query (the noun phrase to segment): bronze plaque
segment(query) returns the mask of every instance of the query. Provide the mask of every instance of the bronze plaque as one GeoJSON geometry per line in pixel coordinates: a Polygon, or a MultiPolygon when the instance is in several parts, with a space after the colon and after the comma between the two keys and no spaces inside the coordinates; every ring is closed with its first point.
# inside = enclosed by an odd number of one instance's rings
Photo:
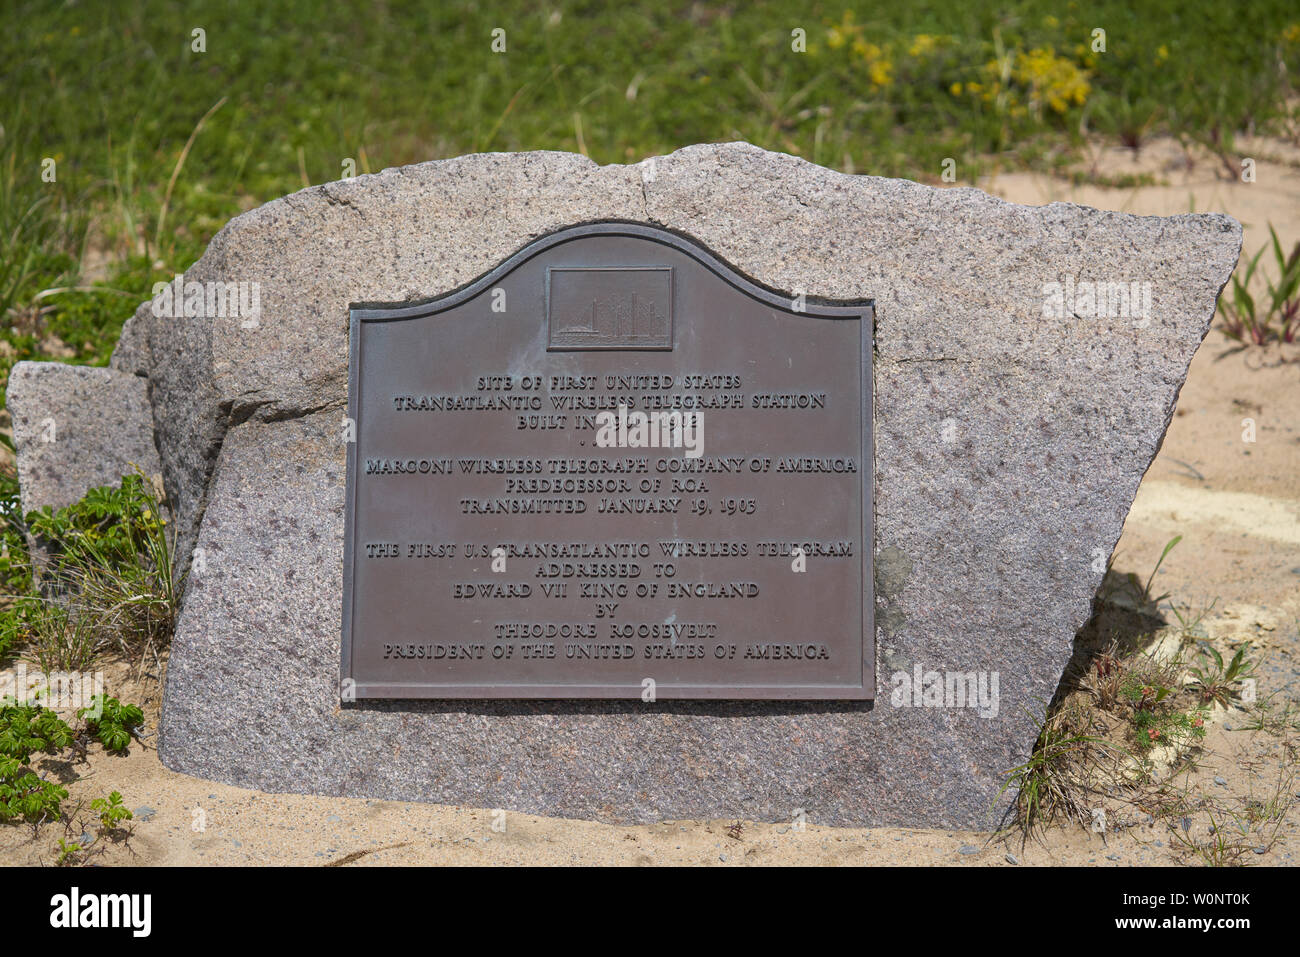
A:
{"type": "Polygon", "coordinates": [[[351,311],[349,400],[354,440],[348,446],[342,657],[343,698],[870,699],[874,694],[872,558],[872,305],[793,300],[756,286],[689,239],[640,224],[600,223],[566,229],[536,241],[469,286],[430,302],[355,306],[351,311]]]}

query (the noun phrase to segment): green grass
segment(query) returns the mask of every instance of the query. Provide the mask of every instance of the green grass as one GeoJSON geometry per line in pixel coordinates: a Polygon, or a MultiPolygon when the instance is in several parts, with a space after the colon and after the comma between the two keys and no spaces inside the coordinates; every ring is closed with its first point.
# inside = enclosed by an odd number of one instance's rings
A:
{"type": "Polygon", "coordinates": [[[1089,131],[1132,145],[1163,131],[1230,153],[1235,132],[1277,128],[1300,63],[1300,14],[1285,0],[1238,4],[1168,0],[1071,4],[982,0],[944,5],[847,3],[773,4],[530,2],[467,3],[275,2],[187,6],[144,0],[137,2],[10,4],[0,36],[0,324],[0,382],[13,361],[50,354],[77,362],[105,363],[124,319],[155,282],[189,266],[221,225],[237,212],[306,185],[338,179],[348,158],[360,172],[474,151],[536,149],[582,150],[599,162],[628,162],[695,142],[744,139],[833,167],[936,181],[947,156],[964,183],[993,163],[1016,167],[1060,167],[1089,131]],[[791,29],[807,31],[807,53],[791,52],[791,29]],[[491,30],[506,30],[507,53],[491,52],[491,30]],[[206,30],[206,53],[190,50],[193,29],[206,30]],[[1089,49],[1096,28],[1107,32],[1106,53],[1089,49]],[[57,182],[40,179],[45,157],[56,161],[57,182]],[[100,266],[87,281],[88,251],[100,266]]]}

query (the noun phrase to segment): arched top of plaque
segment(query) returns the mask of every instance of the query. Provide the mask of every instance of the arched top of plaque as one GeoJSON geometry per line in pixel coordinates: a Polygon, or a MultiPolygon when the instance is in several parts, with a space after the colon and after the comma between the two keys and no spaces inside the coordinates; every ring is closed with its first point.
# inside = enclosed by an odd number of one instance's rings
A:
{"type": "MultiPolygon", "coordinates": [[[[361,303],[351,306],[355,322],[385,322],[427,317],[451,310],[492,289],[525,265],[543,258],[547,351],[671,351],[674,347],[674,316],[686,290],[694,306],[708,312],[726,290],[735,290],[776,311],[823,319],[870,319],[874,313],[872,300],[838,301],[808,296],[801,291],[783,292],[766,287],[741,273],[693,238],[644,223],[616,221],[590,223],[563,228],[531,241],[484,275],[446,294],[429,299],[399,303],[361,303]]],[[[496,311],[509,311],[508,299],[496,311]]]]}

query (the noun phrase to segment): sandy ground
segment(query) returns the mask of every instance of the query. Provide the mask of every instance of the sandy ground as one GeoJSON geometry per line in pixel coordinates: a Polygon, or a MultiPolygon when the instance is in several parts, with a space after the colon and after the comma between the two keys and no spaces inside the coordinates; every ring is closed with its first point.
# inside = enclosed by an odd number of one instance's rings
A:
{"type": "MultiPolygon", "coordinates": [[[[93,863],[370,865],[415,864],[889,864],[987,866],[1071,864],[1167,864],[1187,861],[1162,825],[1147,823],[1104,837],[1074,824],[1054,827],[1026,843],[981,832],[800,827],[784,822],[685,821],[630,827],[449,806],[260,793],[192,778],[163,769],[154,750],[159,698],[156,677],[133,679],[121,665],[108,668],[110,692],[147,706],[145,738],[125,758],[94,752],[85,765],[46,767],[53,773],[74,776],[70,806],[117,789],[136,814],[129,840],[100,841],[90,848],[93,863]]],[[[1259,697],[1296,699],[1300,670],[1300,351],[1239,350],[1213,330],[1195,358],[1164,446],[1141,486],[1115,557],[1114,568],[1147,576],[1170,537],[1183,535],[1156,578],[1156,587],[1188,616],[1203,615],[1198,631],[1226,650],[1247,642],[1264,661],[1259,673],[1259,697]],[[1254,419],[1255,442],[1243,442],[1244,419],[1254,419]]],[[[1300,238],[1300,149],[1279,142],[1251,142],[1246,151],[1257,159],[1257,182],[1231,181],[1216,158],[1188,156],[1173,142],[1156,142],[1140,153],[1099,147],[1084,166],[1106,176],[1149,172],[1158,184],[1127,190],[1081,185],[1030,174],[1002,175],[979,185],[1024,204],[1063,200],[1147,215],[1219,210],[1238,217],[1246,227],[1245,252],[1252,254],[1266,239],[1270,220],[1288,247],[1300,238]]],[[[1242,714],[1219,714],[1205,739],[1197,768],[1182,781],[1190,793],[1206,795],[1221,806],[1243,807],[1275,797],[1300,805],[1290,736],[1242,729],[1242,714]]],[[[82,811],[71,828],[0,827],[0,863],[50,863],[56,858],[58,840],[77,838],[88,815],[82,811]]],[[[1290,864],[1297,862],[1299,810],[1290,808],[1271,843],[1250,833],[1245,863],[1290,864]]]]}

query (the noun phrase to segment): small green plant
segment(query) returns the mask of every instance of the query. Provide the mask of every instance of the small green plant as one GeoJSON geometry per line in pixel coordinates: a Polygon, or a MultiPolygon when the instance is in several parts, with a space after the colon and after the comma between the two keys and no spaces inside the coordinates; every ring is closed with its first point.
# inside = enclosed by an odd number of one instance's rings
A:
{"type": "Polygon", "coordinates": [[[34,824],[58,818],[62,801],[67,799],[68,793],[66,789],[54,782],[44,780],[31,770],[23,768],[18,761],[8,758],[0,758],[0,823],[20,818],[34,824]]]}
{"type": "Polygon", "coordinates": [[[1129,581],[1144,605],[1154,607],[1169,597],[1169,592],[1153,597],[1152,590],[1154,580],[1162,564],[1174,547],[1178,545],[1183,536],[1179,535],[1169,541],[1165,546],[1159,559],[1153,568],[1145,584],[1141,584],[1136,574],[1130,572],[1128,576],[1129,581]]]}
{"type": "Polygon", "coordinates": [[[1241,278],[1235,271],[1232,277],[1232,296],[1220,297],[1219,308],[1223,316],[1222,331],[1229,339],[1248,345],[1266,345],[1272,342],[1294,343],[1300,335],[1300,242],[1288,255],[1284,253],[1276,232],[1269,224],[1271,244],[1262,248],[1249,260],[1241,278]],[[1263,303],[1257,303],[1249,288],[1264,253],[1271,249],[1277,271],[1277,280],[1265,274],[1266,294],[1263,303]]]}
{"type": "Polygon", "coordinates": [[[56,866],[86,866],[92,858],[105,852],[108,844],[104,839],[128,841],[133,831],[124,823],[133,819],[133,813],[124,805],[120,792],[114,791],[106,798],[96,798],[89,802],[89,810],[93,817],[88,817],[83,813],[87,808],[86,802],[80,802],[62,817],[65,831],[69,836],[80,833],[80,838],[71,840],[60,839],[57,848],[56,866]]]}
{"type": "Polygon", "coordinates": [[[1145,751],[1157,745],[1182,746],[1203,738],[1205,714],[1199,710],[1188,712],[1173,706],[1172,698],[1175,694],[1176,666],[1151,662],[1145,667],[1140,667],[1128,673],[1121,684],[1119,696],[1130,706],[1134,735],[1140,748],[1145,751]]]}
{"type": "Polygon", "coordinates": [[[67,790],[56,783],[43,780],[29,766],[31,755],[37,752],[55,753],[72,745],[74,740],[72,729],[52,712],[36,704],[0,703],[0,823],[22,818],[33,824],[57,818],[60,813],[61,802],[69,797],[67,790]]]}
{"type": "Polygon", "coordinates": [[[0,702],[0,755],[26,763],[34,752],[42,751],[53,753],[68,747],[73,743],[74,736],[70,727],[52,711],[37,704],[17,704],[11,699],[0,702]]]}
{"type": "Polygon", "coordinates": [[[115,698],[105,695],[99,695],[92,698],[91,706],[78,710],[78,716],[86,721],[87,733],[93,736],[109,751],[120,752],[128,748],[132,735],[132,731],[143,723],[144,718],[142,710],[137,706],[128,704],[124,705],[115,698]]]}
{"type": "Polygon", "coordinates": [[[1201,663],[1189,669],[1192,679],[1192,685],[1199,690],[1202,700],[1206,703],[1212,703],[1227,707],[1232,697],[1237,694],[1235,685],[1250,678],[1255,673],[1255,665],[1244,658],[1250,645],[1244,643],[1226,666],[1220,652],[1207,642],[1200,643],[1201,663]]]}
{"type": "Polygon", "coordinates": [[[85,848],[77,841],[68,841],[60,839],[58,845],[58,856],[56,860],[56,866],[63,867],[74,866],[80,862],[85,848]]]}
{"type": "Polygon", "coordinates": [[[123,803],[121,795],[118,791],[112,791],[108,798],[96,798],[91,803],[91,809],[98,813],[101,825],[101,833],[114,830],[123,822],[133,818],[133,814],[123,803]]]}
{"type": "Polygon", "coordinates": [[[1151,712],[1173,692],[1171,688],[1158,686],[1145,681],[1143,676],[1136,674],[1131,674],[1126,676],[1120,690],[1121,696],[1132,706],[1135,711],[1146,712],[1151,712]]]}
{"type": "Polygon", "coordinates": [[[1173,710],[1163,712],[1156,710],[1137,709],[1134,713],[1134,729],[1139,745],[1145,750],[1157,745],[1184,746],[1204,738],[1206,731],[1204,725],[1204,712],[1173,710]]]}

